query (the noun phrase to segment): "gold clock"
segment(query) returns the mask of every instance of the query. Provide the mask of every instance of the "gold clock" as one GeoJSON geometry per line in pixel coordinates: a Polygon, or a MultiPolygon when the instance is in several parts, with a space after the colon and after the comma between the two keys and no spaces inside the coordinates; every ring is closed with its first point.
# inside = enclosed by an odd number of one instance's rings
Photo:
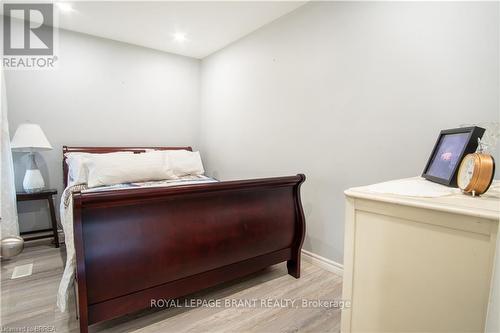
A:
{"type": "Polygon", "coordinates": [[[473,196],[485,193],[491,185],[494,176],[495,168],[495,161],[491,155],[482,153],[473,153],[465,156],[462,161],[457,176],[457,183],[459,188],[465,193],[472,194],[473,196]]]}

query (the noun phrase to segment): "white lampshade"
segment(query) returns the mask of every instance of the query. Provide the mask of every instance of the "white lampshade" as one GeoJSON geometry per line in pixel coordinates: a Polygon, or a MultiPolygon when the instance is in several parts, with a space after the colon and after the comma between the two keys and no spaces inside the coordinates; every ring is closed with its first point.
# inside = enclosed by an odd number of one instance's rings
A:
{"type": "Polygon", "coordinates": [[[39,125],[30,123],[25,123],[20,125],[17,129],[11,142],[11,149],[15,151],[24,152],[31,152],[36,151],[49,150],[53,149],[39,125]]]}

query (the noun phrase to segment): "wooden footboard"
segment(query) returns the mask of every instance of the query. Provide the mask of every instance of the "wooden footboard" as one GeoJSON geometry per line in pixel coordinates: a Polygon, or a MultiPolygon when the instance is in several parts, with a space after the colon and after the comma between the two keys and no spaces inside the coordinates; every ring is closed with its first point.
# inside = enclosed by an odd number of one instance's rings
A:
{"type": "Polygon", "coordinates": [[[90,193],[75,193],[74,198],[74,232],[77,262],[77,278],[80,328],[81,332],[87,332],[88,325],[150,307],[152,299],[173,299],[251,273],[280,262],[287,261],[288,273],[296,278],[300,277],[300,254],[305,232],[305,225],[300,196],[300,187],[306,178],[303,174],[298,176],[178,186],[174,187],[125,190],[90,193]]]}

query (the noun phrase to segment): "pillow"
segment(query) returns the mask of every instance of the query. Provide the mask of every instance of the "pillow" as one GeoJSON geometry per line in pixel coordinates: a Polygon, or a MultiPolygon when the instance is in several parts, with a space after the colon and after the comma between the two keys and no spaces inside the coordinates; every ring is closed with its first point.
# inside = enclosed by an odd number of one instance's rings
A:
{"type": "Polygon", "coordinates": [[[76,152],[72,153],[65,153],[66,161],[68,168],[68,176],[67,185],[70,186],[81,184],[86,184],[88,181],[88,164],[94,155],[104,155],[109,156],[113,155],[134,154],[131,152],[117,152],[100,154],[96,154],[80,152],[76,152]]]}
{"type": "Polygon", "coordinates": [[[185,150],[168,150],[164,152],[167,158],[168,169],[172,172],[175,177],[180,177],[188,175],[204,175],[204,168],[202,162],[201,157],[199,152],[193,152],[185,150]]]}
{"type": "Polygon", "coordinates": [[[95,154],[90,160],[88,164],[89,173],[88,180],[88,187],[93,187],[125,183],[168,179],[175,178],[167,167],[166,156],[163,152],[158,151],[137,154],[115,155],[110,156],[95,154]]]}
{"type": "Polygon", "coordinates": [[[86,159],[91,154],[87,153],[66,153],[65,155],[66,159],[66,163],[68,167],[68,174],[67,185],[69,186],[87,183],[88,173],[84,164],[86,159]]]}

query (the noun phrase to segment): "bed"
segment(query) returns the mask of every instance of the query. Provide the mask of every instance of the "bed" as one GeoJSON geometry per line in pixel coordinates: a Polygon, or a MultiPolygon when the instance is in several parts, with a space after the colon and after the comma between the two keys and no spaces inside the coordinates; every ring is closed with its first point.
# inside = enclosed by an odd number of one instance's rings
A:
{"type": "MultiPolygon", "coordinates": [[[[174,299],[260,270],[268,266],[286,261],[289,274],[296,278],[300,277],[301,249],[305,232],[305,221],[300,198],[300,187],[306,177],[300,174],[295,176],[233,181],[225,181],[196,184],[185,184],[174,186],[95,191],[81,191],[72,194],[74,245],[76,252],[76,284],[77,308],[80,324],[80,332],[87,332],[90,325],[150,307],[152,299],[174,299]]],[[[143,152],[147,149],[169,150],[174,149],[192,150],[190,147],[64,147],[62,153],[74,152],[107,153],[121,151],[143,152]]],[[[66,184],[68,169],[63,157],[63,171],[66,184]]]]}

